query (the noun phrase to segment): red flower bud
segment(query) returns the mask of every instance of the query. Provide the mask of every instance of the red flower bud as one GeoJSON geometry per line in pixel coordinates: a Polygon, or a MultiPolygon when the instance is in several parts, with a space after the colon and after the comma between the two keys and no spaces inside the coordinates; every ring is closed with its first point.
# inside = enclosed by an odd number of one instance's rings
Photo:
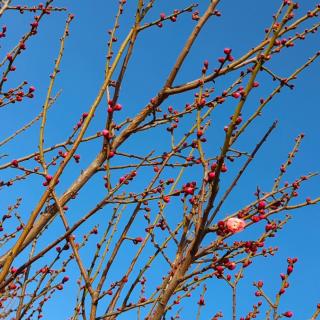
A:
{"type": "Polygon", "coordinates": [[[294,314],[290,311],[287,311],[282,315],[288,318],[291,318],[293,315],[294,314]]]}

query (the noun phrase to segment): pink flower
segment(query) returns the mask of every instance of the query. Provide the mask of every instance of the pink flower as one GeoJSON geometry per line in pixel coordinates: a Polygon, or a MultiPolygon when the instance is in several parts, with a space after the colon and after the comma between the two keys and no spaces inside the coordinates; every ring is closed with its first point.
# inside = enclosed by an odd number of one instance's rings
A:
{"type": "Polygon", "coordinates": [[[239,232],[243,230],[245,226],[245,221],[241,219],[237,218],[229,218],[226,222],[226,226],[227,228],[230,232],[235,233],[239,232]]]}

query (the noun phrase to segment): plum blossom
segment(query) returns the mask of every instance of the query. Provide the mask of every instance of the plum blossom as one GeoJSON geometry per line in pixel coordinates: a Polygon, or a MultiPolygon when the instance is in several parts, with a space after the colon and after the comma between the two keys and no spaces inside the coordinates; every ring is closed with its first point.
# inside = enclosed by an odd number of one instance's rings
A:
{"type": "Polygon", "coordinates": [[[229,218],[226,222],[226,226],[229,232],[235,233],[239,232],[243,230],[245,226],[245,221],[241,219],[237,218],[229,218]]]}

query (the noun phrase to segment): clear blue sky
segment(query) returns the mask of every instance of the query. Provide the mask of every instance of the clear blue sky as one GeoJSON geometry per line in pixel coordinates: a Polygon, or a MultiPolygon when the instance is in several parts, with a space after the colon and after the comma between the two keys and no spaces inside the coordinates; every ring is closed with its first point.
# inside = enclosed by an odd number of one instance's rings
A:
{"type": "MultiPolygon", "coordinates": [[[[274,120],[279,119],[278,126],[223,209],[226,215],[251,202],[257,184],[266,191],[270,188],[297,135],[304,131],[306,136],[298,154],[285,179],[291,181],[301,175],[319,170],[319,83],[320,65],[317,61],[311,68],[303,72],[295,82],[296,88],[292,91],[286,89],[270,103],[263,115],[239,142],[239,148],[251,150],[268,127],[274,120]]],[[[112,1],[74,1],[66,0],[57,2],[75,14],[55,90],[62,89],[62,94],[50,112],[46,132],[46,146],[62,141],[67,137],[83,112],[88,110],[103,80],[107,37],[107,30],[112,27],[115,8],[112,1]]],[[[318,246],[319,240],[318,226],[320,222],[319,207],[309,206],[293,213],[293,218],[270,245],[279,245],[279,253],[273,258],[257,259],[252,267],[247,269],[247,275],[239,290],[239,315],[243,316],[257,300],[251,283],[255,280],[264,279],[269,292],[275,292],[280,284],[279,273],[286,271],[286,258],[295,256],[299,258],[288,292],[283,298],[282,311],[289,309],[295,313],[295,319],[306,319],[310,317],[320,299],[319,291],[320,281],[317,275],[320,261],[318,246]]],[[[207,58],[212,69],[225,47],[231,47],[236,58],[257,44],[264,34],[264,30],[270,23],[280,1],[222,1],[218,8],[222,13],[222,18],[214,18],[208,23],[196,42],[177,79],[176,84],[198,77],[203,61],[207,58]]],[[[161,87],[194,24],[189,15],[181,17],[175,24],[168,22],[162,29],[156,28],[145,32],[138,41],[124,81],[120,102],[125,107],[118,120],[135,115],[161,87]]],[[[59,39],[64,29],[65,13],[55,13],[45,18],[39,29],[39,33],[29,44],[24,56],[16,63],[17,72],[10,80],[12,84],[25,80],[36,87],[36,99],[1,111],[0,139],[16,130],[40,112],[45,96],[53,63],[59,49],[59,39]]],[[[315,34],[275,58],[271,65],[278,74],[286,77],[318,50],[319,35],[315,34]]],[[[43,189],[40,179],[31,184],[19,183],[15,188],[2,191],[0,204],[2,211],[19,196],[23,196],[21,211],[24,219],[33,208],[43,189]]],[[[75,274],[76,266],[72,264],[69,273],[71,280],[61,294],[45,307],[44,319],[68,319],[74,305],[75,274]]],[[[223,284],[213,280],[208,285],[206,304],[201,319],[209,319],[216,311],[223,311],[226,319],[230,319],[231,291],[223,284]]],[[[138,136],[121,147],[120,151],[145,154],[157,146],[159,152],[167,150],[169,137],[164,130],[138,136]]],[[[70,222],[75,221],[98,201],[104,194],[100,175],[85,187],[79,202],[70,204],[70,222]]],[[[2,23],[8,26],[7,39],[1,39],[2,58],[32,21],[32,14],[9,13],[2,18],[2,23]]],[[[9,154],[10,159],[22,156],[37,148],[39,126],[34,126],[28,134],[22,134],[17,141],[6,145],[0,152],[9,154]]],[[[63,178],[58,192],[63,192],[92,159],[94,154],[99,150],[99,143],[91,143],[80,148],[82,159],[78,167],[70,166],[63,178]]],[[[226,124],[229,113],[220,111],[214,116],[209,140],[216,151],[222,145],[221,128],[226,124]]],[[[190,5],[193,1],[176,0],[172,1],[158,1],[147,22],[153,20],[162,12],[168,13],[190,5]]],[[[271,82],[261,76],[261,86],[246,106],[243,117],[248,116],[255,109],[259,97],[266,97],[273,87],[271,82]]],[[[119,40],[123,39],[132,21],[136,1],[128,1],[117,36],[119,40]]],[[[301,200],[319,195],[319,177],[306,183],[301,191],[301,200]]],[[[98,110],[88,133],[94,133],[103,129],[105,118],[104,106],[98,110]]],[[[187,94],[170,100],[164,104],[164,109],[170,104],[180,107],[192,99],[192,95],[187,94]]],[[[181,319],[195,319],[197,304],[186,305],[181,319]]],[[[302,1],[298,15],[315,6],[316,0],[302,1]]],[[[52,239],[56,233],[61,234],[60,222],[52,225],[47,240],[52,239]]],[[[126,260],[124,254],[114,273],[120,278],[119,271],[126,260]]],[[[91,226],[104,221],[100,216],[89,222],[91,226]]],[[[198,11],[203,11],[209,1],[202,0],[198,11]]],[[[136,314],[128,314],[118,319],[136,319],[136,314]]],[[[88,247],[82,255],[90,257],[92,250],[88,247]]],[[[144,187],[142,179],[136,187],[144,187]]],[[[144,229],[137,226],[137,235],[144,229]]],[[[2,179],[8,175],[1,172],[2,179]]],[[[223,88],[223,83],[218,83],[219,88],[223,88]]],[[[22,1],[29,4],[36,1],[22,1]]],[[[11,170],[8,176],[16,174],[11,170]]],[[[83,234],[84,230],[80,229],[78,234],[83,234]]],[[[181,126],[188,128],[187,122],[181,126]]],[[[0,159],[2,163],[8,159],[0,159]]]]}

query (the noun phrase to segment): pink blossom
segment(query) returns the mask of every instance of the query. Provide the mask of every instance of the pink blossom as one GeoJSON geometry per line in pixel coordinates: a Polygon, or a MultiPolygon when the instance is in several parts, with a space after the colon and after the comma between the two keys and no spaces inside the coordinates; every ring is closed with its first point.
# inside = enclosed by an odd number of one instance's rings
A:
{"type": "Polygon", "coordinates": [[[245,221],[241,219],[237,218],[229,218],[226,222],[226,226],[227,228],[230,232],[235,233],[239,232],[243,230],[245,226],[245,221]]]}

